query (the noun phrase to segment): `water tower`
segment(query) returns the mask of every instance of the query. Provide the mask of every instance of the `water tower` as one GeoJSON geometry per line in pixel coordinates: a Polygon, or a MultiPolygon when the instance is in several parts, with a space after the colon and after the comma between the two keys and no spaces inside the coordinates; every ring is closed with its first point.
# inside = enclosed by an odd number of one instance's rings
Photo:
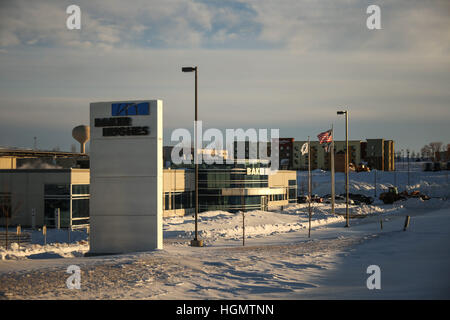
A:
{"type": "Polygon", "coordinates": [[[80,143],[80,153],[85,153],[85,145],[88,140],[89,142],[90,136],[90,126],[81,125],[76,127],[75,127],[72,132],[72,137],[80,143]]]}

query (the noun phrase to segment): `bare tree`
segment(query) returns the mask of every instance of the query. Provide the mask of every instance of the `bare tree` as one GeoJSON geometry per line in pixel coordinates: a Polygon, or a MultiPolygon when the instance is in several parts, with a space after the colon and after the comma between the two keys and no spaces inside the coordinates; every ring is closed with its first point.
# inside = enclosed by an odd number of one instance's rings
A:
{"type": "Polygon", "coordinates": [[[436,157],[436,153],[440,151],[443,144],[442,142],[433,142],[429,143],[429,145],[432,151],[432,155],[434,159],[436,157]]]}
{"type": "Polygon", "coordinates": [[[422,158],[427,159],[431,158],[432,154],[432,150],[430,146],[429,145],[425,145],[421,150],[421,154],[422,158]]]}

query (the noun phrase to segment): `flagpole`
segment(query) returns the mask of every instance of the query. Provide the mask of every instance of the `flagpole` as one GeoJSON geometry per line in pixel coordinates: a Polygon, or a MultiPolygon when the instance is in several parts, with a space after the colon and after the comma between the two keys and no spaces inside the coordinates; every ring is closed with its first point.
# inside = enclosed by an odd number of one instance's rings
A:
{"type": "Polygon", "coordinates": [[[346,223],[345,227],[349,227],[349,163],[350,159],[349,158],[350,154],[349,151],[348,130],[348,111],[345,112],[346,118],[345,122],[346,126],[346,165],[345,169],[346,171],[346,223]]]}
{"type": "Polygon", "coordinates": [[[335,174],[334,155],[334,132],[333,125],[332,123],[331,129],[331,133],[332,137],[331,148],[330,153],[331,151],[331,213],[334,214],[335,214],[335,174]]]}
{"type": "Polygon", "coordinates": [[[311,191],[311,151],[310,142],[310,138],[308,135],[308,202],[309,220],[309,224],[308,237],[310,237],[311,229],[311,220],[312,216],[311,209],[311,196],[312,198],[311,191]]]}

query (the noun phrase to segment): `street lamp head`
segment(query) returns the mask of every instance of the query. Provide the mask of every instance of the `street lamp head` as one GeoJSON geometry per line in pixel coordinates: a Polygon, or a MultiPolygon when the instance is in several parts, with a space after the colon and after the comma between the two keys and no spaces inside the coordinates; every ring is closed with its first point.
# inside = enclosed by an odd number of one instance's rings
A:
{"type": "Polygon", "coordinates": [[[182,72],[191,72],[196,71],[197,67],[182,67],[182,72]]]}
{"type": "Polygon", "coordinates": [[[347,113],[347,111],[337,111],[337,115],[342,115],[347,113]]]}

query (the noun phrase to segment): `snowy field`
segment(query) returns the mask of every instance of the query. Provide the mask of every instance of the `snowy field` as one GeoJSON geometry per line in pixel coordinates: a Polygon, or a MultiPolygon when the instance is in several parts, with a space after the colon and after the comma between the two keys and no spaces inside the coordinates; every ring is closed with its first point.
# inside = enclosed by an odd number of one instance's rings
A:
{"type": "MultiPolygon", "coordinates": [[[[449,180],[449,171],[426,172],[422,171],[423,162],[410,162],[409,175],[408,172],[408,166],[406,162],[398,162],[396,171],[386,172],[388,171],[352,172],[349,173],[349,193],[359,193],[368,196],[374,197],[375,193],[375,182],[376,184],[376,195],[378,196],[390,186],[397,186],[400,192],[406,190],[418,190],[432,197],[450,197],[449,180]]],[[[312,172],[312,193],[323,196],[331,193],[331,176],[329,172],[317,169],[312,172]]],[[[298,190],[299,194],[307,194],[307,172],[303,171],[298,171],[297,178],[298,190]]],[[[343,194],[345,191],[345,174],[338,172],[335,175],[336,194],[343,194]]]]}
{"type": "MultiPolygon", "coordinates": [[[[0,298],[13,299],[413,299],[450,299],[450,200],[446,172],[421,172],[418,165],[412,164],[410,176],[410,187],[432,196],[431,200],[410,199],[387,206],[378,201],[371,205],[351,205],[351,215],[357,217],[350,220],[350,228],[345,228],[344,217],[337,215],[330,215],[330,204],[313,204],[313,210],[311,238],[308,238],[308,204],[299,204],[274,212],[254,211],[245,213],[245,246],[243,246],[242,215],[219,211],[201,213],[199,219],[199,236],[207,243],[204,248],[191,248],[188,243],[193,237],[194,221],[192,216],[164,218],[164,249],[151,252],[99,257],[82,257],[89,249],[87,232],[71,232],[69,244],[67,230],[48,230],[47,245],[43,244],[43,237],[39,230],[32,233],[32,244],[0,249],[0,298]],[[381,272],[381,290],[367,290],[366,281],[369,276],[366,272],[368,265],[379,265],[381,272]],[[78,265],[81,270],[81,288],[69,290],[66,286],[68,265],[78,265]],[[406,214],[411,217],[409,229],[402,231],[406,214]]],[[[351,192],[374,196],[374,173],[351,173],[351,192]]],[[[314,171],[314,193],[321,195],[329,194],[329,173],[314,171]]],[[[395,182],[393,173],[377,172],[377,195],[395,182]]],[[[407,172],[399,170],[395,178],[401,192],[406,186],[407,172]]],[[[338,193],[343,192],[343,175],[337,173],[336,188],[338,193]]],[[[335,212],[344,214],[345,204],[337,204],[335,212]]],[[[299,172],[299,189],[305,173],[299,172]]]]}

